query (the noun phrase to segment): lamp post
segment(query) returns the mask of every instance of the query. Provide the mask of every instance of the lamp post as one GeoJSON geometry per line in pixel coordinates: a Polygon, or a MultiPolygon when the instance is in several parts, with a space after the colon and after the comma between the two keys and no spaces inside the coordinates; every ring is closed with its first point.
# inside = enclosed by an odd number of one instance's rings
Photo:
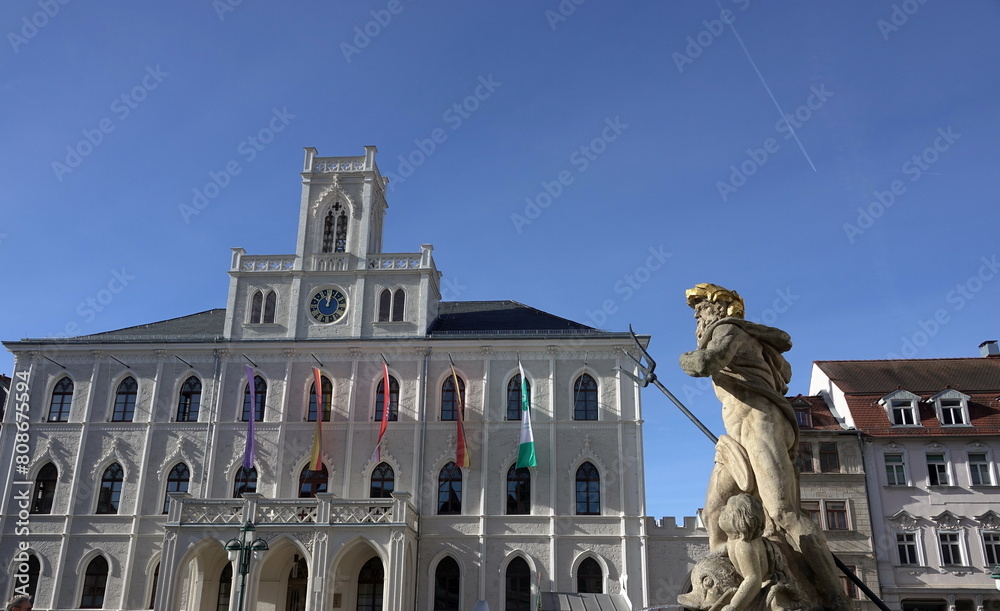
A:
{"type": "Polygon", "coordinates": [[[1000,588],[1000,563],[992,569],[991,577],[994,581],[994,584],[998,591],[1000,588]]]}
{"type": "Polygon", "coordinates": [[[240,587],[238,597],[238,611],[243,611],[247,576],[249,572],[251,555],[258,560],[263,553],[269,549],[267,542],[262,539],[254,539],[256,528],[252,522],[248,520],[241,526],[239,538],[233,537],[225,545],[230,561],[236,563],[240,577],[240,587]]]}

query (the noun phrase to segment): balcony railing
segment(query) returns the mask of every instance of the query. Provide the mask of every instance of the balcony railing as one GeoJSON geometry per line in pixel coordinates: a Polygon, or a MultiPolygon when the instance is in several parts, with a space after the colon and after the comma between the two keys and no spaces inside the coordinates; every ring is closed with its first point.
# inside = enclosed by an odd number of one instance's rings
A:
{"type": "Polygon", "coordinates": [[[196,499],[185,493],[172,493],[168,521],[184,525],[239,524],[249,519],[256,525],[322,524],[337,525],[382,524],[404,524],[416,530],[418,516],[415,507],[409,502],[410,494],[395,493],[392,498],[378,499],[338,499],[329,494],[320,494],[317,498],[295,499],[266,499],[258,494],[245,494],[243,499],[196,499]]]}

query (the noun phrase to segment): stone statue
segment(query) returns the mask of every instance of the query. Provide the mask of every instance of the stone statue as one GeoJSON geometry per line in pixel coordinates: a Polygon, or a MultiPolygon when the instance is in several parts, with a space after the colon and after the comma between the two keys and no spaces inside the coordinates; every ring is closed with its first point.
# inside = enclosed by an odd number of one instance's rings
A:
{"type": "MultiPolygon", "coordinates": [[[[691,376],[704,377],[711,376],[717,397],[721,400],[726,434],[719,438],[714,468],[710,478],[704,513],[711,551],[719,551],[732,537],[721,518],[729,500],[743,492],[759,499],[764,515],[763,537],[779,544],[786,544],[794,557],[785,559],[788,565],[804,565],[806,579],[815,586],[820,600],[813,607],[827,609],[850,609],[850,604],[840,584],[838,571],[821,530],[800,508],[798,473],[794,464],[798,443],[798,428],[793,410],[785,397],[792,370],[782,354],[791,348],[790,336],[782,330],[744,320],[744,302],[737,293],[712,284],[700,284],[686,292],[688,303],[696,312],[698,349],[680,356],[681,368],[691,376]]],[[[754,563],[743,536],[733,565],[743,578],[743,586],[761,576],[740,573],[740,564],[748,571],[759,564],[761,546],[749,543],[759,561],[754,563]]],[[[752,607],[741,597],[738,605],[735,598],[726,611],[741,611],[752,607]]]]}

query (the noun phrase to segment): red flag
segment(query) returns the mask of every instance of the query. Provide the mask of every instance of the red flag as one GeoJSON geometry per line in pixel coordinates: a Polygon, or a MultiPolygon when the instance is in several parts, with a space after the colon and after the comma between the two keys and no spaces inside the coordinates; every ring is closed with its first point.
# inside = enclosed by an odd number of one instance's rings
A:
{"type": "Polygon", "coordinates": [[[456,400],[457,413],[456,422],[456,457],[455,462],[458,467],[470,467],[470,458],[466,444],[464,425],[464,404],[457,374],[453,365],[451,365],[451,370],[453,378],[453,383],[456,400]]]}
{"type": "Polygon", "coordinates": [[[383,406],[381,422],[378,438],[372,457],[373,462],[377,462],[381,460],[381,443],[388,424],[390,404],[390,384],[387,363],[383,360],[383,406]]]}
{"type": "Polygon", "coordinates": [[[316,411],[316,423],[312,448],[309,469],[313,471],[322,471],[321,449],[322,443],[322,424],[324,413],[324,403],[322,391],[322,377],[320,372],[317,368],[313,368],[315,383],[316,411]]]}

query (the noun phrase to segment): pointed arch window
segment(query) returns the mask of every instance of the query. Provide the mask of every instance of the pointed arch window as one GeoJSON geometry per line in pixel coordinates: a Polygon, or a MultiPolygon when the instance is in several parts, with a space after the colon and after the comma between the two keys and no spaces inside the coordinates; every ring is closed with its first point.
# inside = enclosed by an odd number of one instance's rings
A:
{"type": "Polygon", "coordinates": [[[261,319],[263,308],[263,293],[258,290],[253,292],[251,300],[250,314],[248,322],[251,323],[259,323],[261,319]]]}
{"type": "Polygon", "coordinates": [[[85,609],[94,608],[103,608],[109,568],[107,560],[102,556],[96,556],[88,565],[86,570],[80,607],[85,609]]]}
{"type": "Polygon", "coordinates": [[[122,467],[117,463],[113,463],[105,470],[101,480],[101,486],[99,492],[97,509],[96,513],[101,514],[117,514],[119,509],[123,484],[124,474],[122,467]]]}
{"type": "Polygon", "coordinates": [[[41,569],[40,562],[34,554],[28,556],[27,566],[27,575],[28,581],[26,590],[26,594],[35,600],[41,569]]]}
{"type": "MultiPolygon", "coordinates": [[[[522,420],[521,385],[521,376],[519,372],[513,376],[508,383],[507,388],[507,399],[506,420],[522,420]]],[[[531,397],[531,390],[530,381],[526,383],[528,398],[527,399],[530,405],[531,397]]]]}
{"type": "Polygon", "coordinates": [[[517,468],[515,464],[510,467],[507,473],[507,482],[506,515],[529,515],[531,512],[531,502],[530,498],[531,494],[531,476],[528,468],[517,468]]]}
{"type": "MultiPolygon", "coordinates": [[[[254,386],[256,403],[254,413],[254,419],[258,422],[263,421],[264,415],[267,391],[267,384],[261,376],[254,375],[254,386]]],[[[251,397],[249,384],[246,384],[242,417],[242,421],[249,421],[251,410],[251,397]]]]}
{"type": "Polygon", "coordinates": [[[347,217],[346,210],[338,201],[330,209],[324,219],[323,231],[322,250],[323,253],[342,253],[346,251],[347,231],[347,217]]]}
{"type": "Polygon", "coordinates": [[[516,557],[508,564],[505,576],[505,611],[531,611],[531,577],[530,568],[524,558],[516,557]]]}
{"type": "Polygon", "coordinates": [[[169,494],[173,492],[179,492],[183,493],[188,491],[190,478],[190,473],[188,467],[182,462],[177,464],[173,467],[168,475],[163,510],[163,514],[167,514],[169,508],[170,498],[169,494]]]}
{"type": "Polygon", "coordinates": [[[176,422],[192,422],[198,420],[202,390],[202,385],[199,379],[195,376],[189,376],[180,389],[176,422]]]}
{"type": "Polygon", "coordinates": [[[462,473],[460,468],[453,462],[449,462],[441,471],[439,475],[438,502],[438,515],[456,515],[461,514],[462,506],[462,473]]]}
{"type": "Polygon", "coordinates": [[[220,574],[216,611],[229,611],[230,607],[230,600],[232,591],[233,573],[233,568],[232,563],[227,563],[220,574]]]}
{"type": "Polygon", "coordinates": [[[327,467],[321,464],[321,469],[317,471],[311,470],[307,464],[300,473],[299,482],[299,498],[315,498],[317,493],[325,493],[328,488],[329,473],[327,467]]]}
{"type": "Polygon", "coordinates": [[[156,597],[157,589],[158,585],[159,571],[160,565],[158,562],[153,573],[150,599],[148,609],[153,609],[156,597]]]}
{"type": "MultiPolygon", "coordinates": [[[[389,409],[388,420],[393,421],[398,421],[399,385],[395,377],[389,375],[389,409]]],[[[378,382],[376,389],[375,406],[375,421],[380,421],[382,418],[384,399],[384,378],[378,382]]]]}
{"type": "MultiPolygon", "coordinates": [[[[332,402],[332,393],[333,389],[331,380],[325,376],[321,376],[321,391],[323,404],[322,419],[325,422],[329,422],[331,418],[332,402]]],[[[310,394],[307,418],[308,421],[315,422],[317,417],[316,392],[316,386],[314,380],[310,386],[310,394]]]]}
{"type": "Polygon", "coordinates": [[[396,289],[394,292],[387,288],[381,291],[379,297],[379,303],[378,318],[379,322],[399,322],[404,320],[405,310],[405,291],[401,288],[396,289]]]}
{"type": "Polygon", "coordinates": [[[241,466],[237,472],[234,479],[233,498],[241,498],[244,493],[257,493],[258,475],[256,468],[252,467],[248,470],[241,466]]]}
{"type": "Polygon", "coordinates": [[[459,397],[461,400],[461,404],[465,405],[465,383],[462,378],[458,378],[459,395],[456,396],[454,378],[449,375],[442,384],[441,395],[441,421],[453,421],[457,420],[458,413],[459,397]]]}
{"type": "Polygon", "coordinates": [[[600,474],[596,467],[590,462],[585,462],[578,469],[576,473],[576,515],[600,515],[601,511],[600,500],[600,474]]]}
{"type": "Polygon", "coordinates": [[[585,373],[576,379],[574,386],[574,420],[598,420],[598,389],[597,384],[593,377],[585,373]]]}
{"type": "Polygon", "coordinates": [[[273,291],[269,291],[265,294],[263,315],[262,322],[266,324],[270,324],[275,322],[276,302],[276,293],[273,291]]]}
{"type": "Polygon", "coordinates": [[[458,564],[452,556],[447,556],[438,563],[435,572],[433,611],[460,611],[460,596],[461,572],[458,564]]]}
{"type": "Polygon", "coordinates": [[[270,324],[275,322],[276,304],[276,292],[273,290],[255,290],[251,296],[250,308],[247,322],[251,324],[270,324]]]}
{"type": "Polygon", "coordinates": [[[357,611],[382,611],[383,605],[384,569],[381,561],[378,557],[374,557],[364,564],[358,576],[357,611]]]}
{"type": "Polygon", "coordinates": [[[48,422],[68,422],[70,411],[74,389],[74,385],[72,381],[69,377],[63,377],[54,387],[52,393],[48,418],[48,422]]]}
{"type": "Polygon", "coordinates": [[[132,422],[134,417],[138,386],[136,380],[132,377],[128,375],[119,385],[116,392],[115,402],[112,417],[112,421],[119,422],[132,422]]]}
{"type": "Polygon", "coordinates": [[[37,514],[51,514],[58,477],[58,471],[54,464],[49,462],[39,470],[35,482],[31,512],[37,514]]]}
{"type": "Polygon", "coordinates": [[[382,462],[372,472],[370,484],[370,498],[391,498],[391,494],[394,489],[394,472],[389,464],[382,462]]]}
{"type": "Polygon", "coordinates": [[[577,571],[577,593],[603,593],[603,572],[598,562],[593,558],[586,558],[580,564],[577,571]]]}

